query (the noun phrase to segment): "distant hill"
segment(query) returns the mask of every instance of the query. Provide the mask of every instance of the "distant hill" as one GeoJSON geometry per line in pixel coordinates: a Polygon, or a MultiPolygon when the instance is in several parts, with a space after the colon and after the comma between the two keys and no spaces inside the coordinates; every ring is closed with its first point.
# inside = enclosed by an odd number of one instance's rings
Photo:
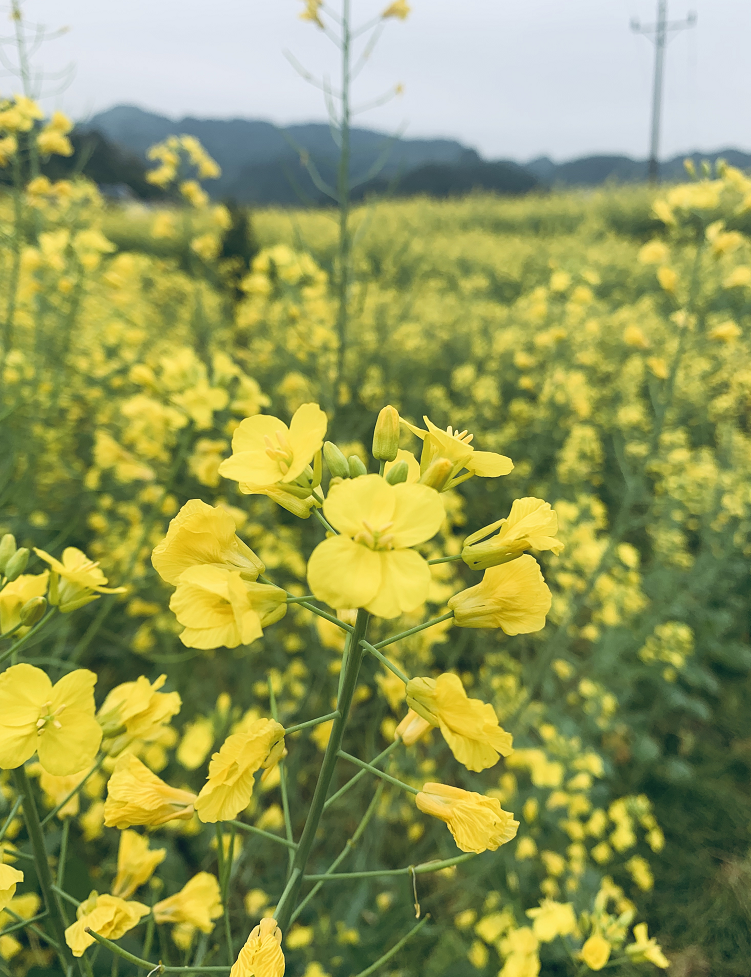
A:
{"type": "MultiPolygon", "coordinates": [[[[278,127],[267,121],[240,119],[202,119],[187,117],[176,120],[129,105],[118,105],[77,125],[77,136],[95,140],[96,150],[83,171],[102,184],[127,184],[137,196],[147,198],[155,193],[144,180],[147,148],[171,134],[187,133],[196,136],[222,167],[222,177],[205,185],[215,199],[232,199],[244,204],[293,206],[305,202],[319,206],[328,198],[314,183],[300,159],[301,152],[307,154],[323,180],[333,187],[337,174],[337,150],[326,123],[310,123],[278,127]]],[[[647,161],[616,155],[598,155],[558,163],[544,156],[522,164],[506,160],[484,161],[475,150],[453,139],[413,139],[394,137],[368,129],[352,129],[350,180],[355,183],[354,198],[359,199],[370,194],[452,196],[480,189],[508,195],[519,194],[541,187],[597,186],[606,182],[637,183],[646,180],[647,161]],[[376,176],[372,165],[381,157],[384,166],[376,176]]],[[[742,169],[751,169],[751,154],[732,149],[693,155],[694,160],[723,158],[742,169]]],[[[683,154],[661,164],[661,177],[669,182],[684,178],[683,154]]]]}

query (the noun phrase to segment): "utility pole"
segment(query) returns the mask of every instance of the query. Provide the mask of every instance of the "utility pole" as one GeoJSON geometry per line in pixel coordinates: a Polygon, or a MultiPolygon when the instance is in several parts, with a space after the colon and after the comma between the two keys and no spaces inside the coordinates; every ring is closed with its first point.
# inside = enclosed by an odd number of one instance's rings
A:
{"type": "Polygon", "coordinates": [[[696,12],[690,12],[684,21],[667,21],[667,0],[658,0],[657,11],[657,21],[653,24],[643,25],[636,19],[631,20],[631,29],[649,38],[655,44],[655,61],[653,89],[649,162],[648,169],[649,183],[657,183],[659,179],[659,145],[661,118],[665,51],[670,33],[693,27],[697,21],[696,12]]]}

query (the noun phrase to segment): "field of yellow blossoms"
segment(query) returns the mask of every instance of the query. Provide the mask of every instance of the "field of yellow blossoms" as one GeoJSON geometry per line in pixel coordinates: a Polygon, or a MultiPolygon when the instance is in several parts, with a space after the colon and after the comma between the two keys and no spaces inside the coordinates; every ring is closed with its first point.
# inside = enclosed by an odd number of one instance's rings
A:
{"type": "Polygon", "coordinates": [[[153,151],[155,179],[183,201],[158,210],[113,210],[84,179],[52,183],[39,173],[39,158],[67,151],[68,121],[21,98],[0,104],[0,153],[11,179],[0,201],[0,974],[19,975],[229,974],[241,977],[455,977],[578,977],[590,973],[743,976],[751,945],[749,641],[751,517],[751,180],[729,167],[687,175],[685,186],[532,197],[372,203],[357,210],[343,319],[335,221],[327,210],[252,214],[255,253],[249,265],[226,247],[232,218],[201,186],[217,169],[195,140],[175,137],[153,151]]]}

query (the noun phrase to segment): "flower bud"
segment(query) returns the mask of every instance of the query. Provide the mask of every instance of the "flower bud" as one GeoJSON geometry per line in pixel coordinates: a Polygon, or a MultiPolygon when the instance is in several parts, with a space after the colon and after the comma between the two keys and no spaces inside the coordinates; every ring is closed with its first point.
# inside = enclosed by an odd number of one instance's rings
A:
{"type": "Polygon", "coordinates": [[[419,479],[419,484],[424,484],[435,489],[440,492],[444,490],[453,472],[453,465],[451,461],[445,458],[437,458],[432,462],[419,479]]]}
{"type": "Polygon", "coordinates": [[[345,478],[349,478],[349,469],[346,458],[338,447],[330,441],[325,441],[323,447],[323,454],[330,473],[333,477],[345,478]]]}
{"type": "Polygon", "coordinates": [[[16,551],[16,542],[13,534],[7,533],[0,540],[0,574],[4,573],[7,563],[16,551]]]}
{"type": "Polygon", "coordinates": [[[20,618],[22,625],[30,627],[38,623],[45,613],[47,606],[47,599],[41,595],[30,599],[23,605],[20,611],[20,618]]]}
{"type": "Polygon", "coordinates": [[[393,461],[397,455],[399,444],[399,413],[393,406],[386,406],[380,412],[377,419],[373,438],[372,453],[374,458],[381,461],[393,461]]]}
{"type": "Polygon", "coordinates": [[[23,547],[17,550],[8,560],[5,567],[5,576],[9,583],[13,581],[24,572],[28,563],[30,553],[27,548],[23,547]]]}
{"type": "Polygon", "coordinates": [[[403,460],[398,462],[397,462],[390,468],[385,477],[387,482],[392,485],[407,481],[409,470],[407,462],[403,460]]]}
{"type": "Polygon", "coordinates": [[[368,474],[367,469],[361,459],[356,455],[351,455],[348,460],[349,474],[351,478],[356,478],[368,474]]]}

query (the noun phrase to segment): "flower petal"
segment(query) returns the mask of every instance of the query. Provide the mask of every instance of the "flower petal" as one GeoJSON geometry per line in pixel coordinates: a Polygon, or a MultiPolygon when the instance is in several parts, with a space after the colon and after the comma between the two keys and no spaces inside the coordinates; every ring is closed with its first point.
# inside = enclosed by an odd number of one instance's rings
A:
{"type": "Polygon", "coordinates": [[[289,471],[283,478],[284,483],[292,481],[300,475],[312,460],[317,451],[321,450],[328,422],[325,412],[316,403],[308,403],[300,406],[295,412],[292,418],[289,430],[289,439],[293,454],[293,461],[289,471]]]}
{"type": "Polygon", "coordinates": [[[382,565],[379,554],[345,536],[336,536],[325,540],[316,547],[311,556],[308,565],[308,581],[312,591],[318,599],[324,601],[334,608],[353,608],[366,606],[377,593],[381,584],[382,565]]]}
{"type": "Polygon", "coordinates": [[[395,548],[399,549],[413,546],[429,539],[438,531],[445,517],[443,500],[436,490],[426,485],[399,483],[393,489],[396,502],[393,519],[394,525],[391,531],[395,548]]]}
{"type": "Polygon", "coordinates": [[[496,477],[508,474],[511,472],[514,466],[510,458],[493,452],[475,450],[466,465],[467,469],[476,475],[484,477],[496,477]]]}
{"type": "Polygon", "coordinates": [[[12,666],[0,675],[0,722],[5,726],[24,726],[28,724],[35,726],[41,706],[51,698],[52,683],[44,671],[27,663],[12,666]]]}
{"type": "Polygon", "coordinates": [[[52,689],[51,704],[51,711],[55,712],[59,707],[64,705],[66,710],[80,710],[88,713],[93,716],[95,709],[93,689],[97,681],[97,674],[87,669],[76,669],[61,678],[52,689]]]}
{"type": "Polygon", "coordinates": [[[98,751],[102,736],[102,729],[91,713],[78,709],[65,709],[55,718],[60,727],[47,723],[40,735],[37,748],[40,763],[47,772],[56,776],[67,776],[82,771],[91,765],[98,751]]]}
{"type": "Polygon", "coordinates": [[[37,745],[37,731],[35,725],[19,726],[15,727],[0,725],[0,769],[14,769],[20,766],[34,755],[37,745]]]}
{"type": "Polygon", "coordinates": [[[278,446],[276,432],[281,431],[286,438],[289,434],[289,428],[280,420],[270,415],[256,415],[242,421],[234,433],[232,443],[233,455],[219,465],[219,472],[223,477],[261,485],[273,484],[282,480],[283,474],[278,461],[268,455],[265,437],[269,437],[275,447],[278,446]]]}
{"type": "Polygon", "coordinates": [[[414,610],[427,599],[431,579],[429,565],[415,550],[403,549],[402,550],[382,551],[378,554],[381,560],[382,574],[380,587],[374,598],[366,604],[366,609],[375,615],[386,618],[392,618],[414,610]]]}
{"type": "Polygon", "coordinates": [[[333,487],[323,505],[323,512],[327,520],[343,534],[352,537],[363,530],[363,523],[367,522],[374,530],[393,521],[396,502],[395,487],[390,485],[378,475],[372,474],[346,480],[333,487]]]}

